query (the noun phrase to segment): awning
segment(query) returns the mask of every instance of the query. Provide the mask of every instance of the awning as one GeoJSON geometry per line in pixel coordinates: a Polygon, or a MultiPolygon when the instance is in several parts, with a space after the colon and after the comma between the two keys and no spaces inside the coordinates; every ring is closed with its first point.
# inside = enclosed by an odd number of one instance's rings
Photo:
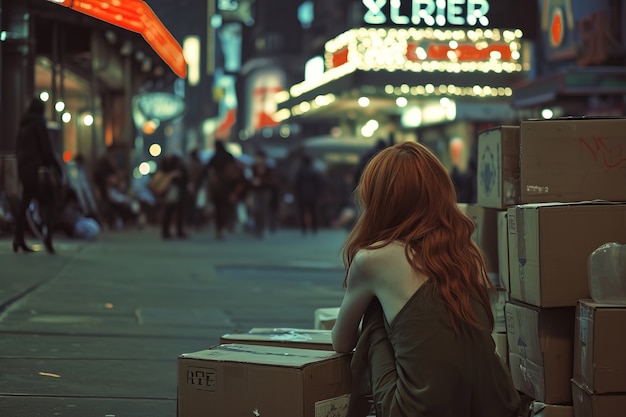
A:
{"type": "Polygon", "coordinates": [[[400,114],[405,111],[396,105],[397,96],[408,98],[408,106],[419,105],[446,97],[453,99],[459,103],[468,102],[473,104],[486,103],[496,103],[501,106],[509,106],[511,97],[505,94],[491,95],[498,90],[507,91],[526,74],[521,73],[505,74],[497,74],[477,72],[467,73],[424,72],[420,73],[408,71],[367,71],[357,70],[344,76],[320,85],[298,96],[291,96],[285,101],[278,104],[279,113],[288,111],[290,120],[305,118],[310,119],[336,118],[341,115],[363,113],[381,115],[400,114]],[[359,105],[358,99],[362,96],[366,96],[371,100],[366,110],[359,105]],[[319,97],[329,96],[333,98],[323,105],[317,105],[319,97]],[[308,108],[303,114],[293,110],[303,104],[308,108]],[[431,85],[433,92],[423,86],[431,85]],[[450,85],[457,86],[453,89],[450,85]]]}
{"type": "Polygon", "coordinates": [[[172,70],[178,77],[185,78],[187,74],[187,67],[181,46],[166,28],[148,5],[142,0],[46,0],[52,2],[114,25],[142,35],[145,40],[172,70]]]}
{"type": "Polygon", "coordinates": [[[582,97],[593,95],[605,96],[618,95],[626,95],[626,68],[616,67],[575,67],[531,81],[523,83],[513,87],[513,106],[517,108],[524,108],[552,104],[561,98],[582,97]]]}

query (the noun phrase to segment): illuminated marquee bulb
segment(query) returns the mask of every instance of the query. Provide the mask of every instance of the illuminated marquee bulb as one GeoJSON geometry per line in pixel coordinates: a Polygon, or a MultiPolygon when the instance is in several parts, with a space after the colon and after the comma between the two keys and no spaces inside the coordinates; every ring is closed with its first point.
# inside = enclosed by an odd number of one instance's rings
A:
{"type": "Polygon", "coordinates": [[[396,100],[396,105],[401,108],[403,108],[407,106],[408,102],[408,100],[404,97],[398,97],[396,100]]]}

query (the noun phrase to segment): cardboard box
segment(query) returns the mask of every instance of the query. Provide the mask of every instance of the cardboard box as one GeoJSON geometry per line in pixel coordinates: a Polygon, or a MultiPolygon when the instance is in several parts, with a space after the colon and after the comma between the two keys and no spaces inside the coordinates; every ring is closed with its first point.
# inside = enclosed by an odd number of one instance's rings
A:
{"type": "Polygon", "coordinates": [[[592,300],[580,300],[577,307],[575,326],[574,361],[574,380],[588,391],[594,393],[626,393],[626,334],[625,330],[626,316],[626,306],[620,306],[596,303],[592,300]]]}
{"type": "Polygon", "coordinates": [[[531,417],[574,417],[574,410],[573,406],[567,405],[559,405],[547,404],[537,401],[533,401],[531,405],[531,417]]]}
{"type": "Polygon", "coordinates": [[[510,294],[511,298],[542,307],[576,306],[578,300],[590,298],[587,262],[592,252],[606,242],[622,241],[626,235],[626,204],[579,203],[575,204],[546,203],[520,205],[507,209],[510,274],[510,294]]]}
{"type": "Polygon", "coordinates": [[[321,330],[332,330],[333,327],[338,315],[339,311],[339,307],[333,307],[331,308],[319,308],[315,310],[314,315],[314,328],[321,330]]]}
{"type": "Polygon", "coordinates": [[[495,209],[482,207],[475,204],[468,204],[466,208],[466,214],[474,221],[475,227],[474,231],[472,235],[472,239],[481,250],[485,256],[488,275],[491,280],[497,288],[503,288],[500,278],[498,260],[497,224],[499,211],[495,209]]]}
{"type": "Polygon", "coordinates": [[[493,314],[494,318],[494,332],[506,333],[506,326],[505,305],[509,300],[509,295],[507,291],[503,289],[499,289],[496,295],[490,293],[490,300],[493,314]]]}
{"type": "Polygon", "coordinates": [[[571,401],[571,392],[570,381],[572,377],[574,322],[575,308],[571,307],[544,309],[512,302],[506,304],[505,309],[507,321],[507,334],[509,350],[509,364],[514,384],[517,389],[539,401],[552,404],[565,403],[571,401]]]}
{"type": "Polygon", "coordinates": [[[626,201],[626,122],[626,118],[568,118],[548,120],[523,120],[520,125],[520,161],[521,203],[558,202],[572,202],[598,199],[612,201],[626,201]]]}
{"type": "Polygon", "coordinates": [[[498,267],[501,286],[508,291],[510,291],[509,253],[508,242],[508,226],[507,211],[498,211],[497,216],[497,237],[498,267]]]}
{"type": "Polygon", "coordinates": [[[501,126],[479,132],[477,137],[478,147],[477,180],[477,202],[480,206],[499,209],[503,209],[521,202],[520,197],[520,126],[501,126]]]}
{"type": "Polygon", "coordinates": [[[492,332],[492,337],[494,341],[495,345],[495,350],[498,355],[502,360],[504,364],[507,369],[509,368],[508,361],[508,349],[507,334],[499,332],[492,332]]]}
{"type": "Polygon", "coordinates": [[[350,354],[340,354],[328,351],[300,349],[255,345],[226,344],[203,351],[181,355],[178,360],[178,384],[177,417],[238,416],[307,417],[342,417],[346,415],[351,387],[350,354]]]}
{"type": "Polygon", "coordinates": [[[249,332],[243,333],[234,333],[222,335],[220,339],[220,344],[249,344],[271,346],[285,347],[305,349],[334,350],[332,346],[331,331],[329,330],[303,329],[287,328],[253,328],[249,332]]]}
{"type": "Polygon", "coordinates": [[[583,388],[574,381],[571,382],[574,412],[575,417],[616,417],[626,415],[626,393],[612,394],[593,394],[583,388]]]}

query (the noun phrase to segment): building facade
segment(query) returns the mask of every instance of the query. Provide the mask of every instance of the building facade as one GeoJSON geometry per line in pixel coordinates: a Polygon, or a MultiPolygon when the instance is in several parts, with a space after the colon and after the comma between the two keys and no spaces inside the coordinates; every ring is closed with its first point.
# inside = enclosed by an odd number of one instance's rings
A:
{"type": "Polygon", "coordinates": [[[319,126],[329,128],[336,134],[353,137],[380,137],[391,143],[402,140],[418,140],[427,144],[451,169],[453,165],[465,171],[470,164],[477,131],[496,124],[511,123],[524,116],[512,105],[513,85],[534,78],[534,47],[538,38],[537,5],[510,1],[436,1],[390,2],[356,1],[332,2],[320,1],[312,2],[315,16],[305,38],[310,44],[303,45],[299,77],[280,98],[276,119],[282,123],[297,124],[305,136],[314,135],[319,126]]]}
{"type": "Polygon", "coordinates": [[[536,47],[537,63],[536,77],[516,87],[512,102],[516,108],[534,109],[558,116],[623,116],[625,112],[624,99],[626,91],[626,5],[620,0],[601,0],[592,2],[581,0],[541,0],[538,19],[541,38],[536,47]]]}
{"type": "Polygon", "coordinates": [[[168,123],[182,115],[185,109],[184,94],[175,94],[176,87],[186,76],[186,64],[177,42],[146,3],[139,2],[107,7],[100,1],[86,9],[87,2],[72,2],[61,0],[1,0],[0,59],[2,69],[0,91],[0,126],[4,133],[0,138],[0,153],[2,157],[2,185],[4,189],[16,190],[14,151],[17,128],[23,112],[32,98],[38,96],[46,101],[46,115],[56,150],[63,161],[70,161],[79,153],[89,165],[104,153],[111,153],[117,161],[119,168],[131,173],[136,155],[144,152],[141,138],[154,134],[162,134],[168,123]]]}
{"type": "MultiPolygon", "coordinates": [[[[339,135],[347,137],[380,137],[389,140],[418,140],[429,145],[449,168],[467,169],[472,163],[477,132],[496,125],[515,124],[526,118],[592,115],[624,115],[624,34],[625,12],[623,2],[618,0],[536,0],[529,2],[506,0],[391,1],[355,0],[314,0],[301,3],[298,13],[299,26],[286,26],[281,36],[300,39],[300,50],[289,55],[290,66],[274,60],[279,69],[272,77],[274,94],[264,108],[276,111],[264,115],[267,127],[250,123],[240,126],[240,136],[255,144],[285,143],[286,136],[298,140],[320,135],[339,135]]],[[[293,16],[276,13],[269,15],[284,22],[296,21],[293,16]]],[[[255,61],[258,52],[246,55],[243,66],[255,61]]],[[[252,36],[243,43],[252,46],[256,37],[252,36]]],[[[265,2],[257,0],[257,8],[264,8],[265,2]]]]}

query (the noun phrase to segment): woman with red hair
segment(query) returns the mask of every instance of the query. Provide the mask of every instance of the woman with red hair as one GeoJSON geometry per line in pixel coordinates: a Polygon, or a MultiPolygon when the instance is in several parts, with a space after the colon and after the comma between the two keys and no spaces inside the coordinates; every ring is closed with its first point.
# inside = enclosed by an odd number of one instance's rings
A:
{"type": "Polygon", "coordinates": [[[348,416],[366,415],[371,410],[367,397],[371,392],[377,416],[394,417],[507,417],[516,416],[520,405],[520,398],[512,383],[510,374],[497,354],[491,334],[494,323],[489,294],[496,291],[487,276],[484,256],[471,239],[474,222],[458,208],[455,189],[448,172],[434,154],[420,143],[404,142],[382,150],[367,165],[355,191],[362,213],[343,246],[344,260],[347,270],[344,286],[346,290],[332,334],[333,348],[339,352],[350,352],[356,347],[352,362],[354,387],[348,416]]]}

